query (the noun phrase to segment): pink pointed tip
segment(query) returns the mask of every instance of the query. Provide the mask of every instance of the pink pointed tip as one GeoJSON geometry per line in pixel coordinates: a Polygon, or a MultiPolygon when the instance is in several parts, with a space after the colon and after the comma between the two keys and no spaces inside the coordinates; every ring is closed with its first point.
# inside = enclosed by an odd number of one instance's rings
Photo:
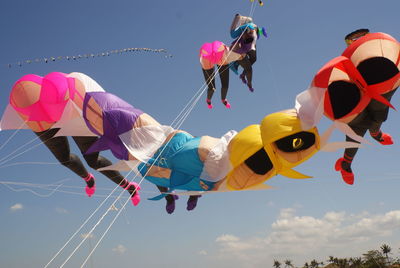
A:
{"type": "Polygon", "coordinates": [[[85,191],[88,197],[90,197],[95,193],[96,187],[94,184],[93,187],[89,188],[90,187],[86,186],[85,191]]]}
{"type": "Polygon", "coordinates": [[[141,198],[138,192],[136,192],[136,193],[132,198],[131,196],[131,200],[134,206],[136,206],[140,203],[141,199],[141,198]]]}

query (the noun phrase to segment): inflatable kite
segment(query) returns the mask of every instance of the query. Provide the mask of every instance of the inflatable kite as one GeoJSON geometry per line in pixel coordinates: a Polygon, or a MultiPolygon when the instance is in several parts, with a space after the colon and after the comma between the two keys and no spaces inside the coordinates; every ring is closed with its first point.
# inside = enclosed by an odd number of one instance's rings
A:
{"type": "MultiPolygon", "coordinates": [[[[69,132],[82,153],[89,166],[96,169],[113,164],[97,152],[87,152],[90,147],[98,141],[97,136],[86,127],[82,117],[82,110],[85,96],[91,92],[100,92],[104,91],[96,82],[86,75],[78,73],[65,74],[54,72],[42,77],[35,75],[25,75],[15,83],[11,91],[9,105],[1,120],[1,129],[30,128],[43,142],[58,160],[62,164],[84,179],[87,184],[85,190],[89,197],[95,193],[95,180],[93,175],[89,173],[77,155],[70,153],[70,146],[65,132],[69,132]]],[[[100,171],[106,176],[125,189],[132,195],[132,201],[135,206],[139,203],[140,197],[137,191],[141,188],[136,184],[128,182],[118,171],[100,171]]]]}
{"type": "MultiPolygon", "coordinates": [[[[381,125],[387,119],[389,107],[394,108],[391,104],[390,100],[400,83],[399,63],[400,59],[400,46],[398,41],[386,33],[371,33],[366,29],[360,29],[346,36],[345,42],[349,45],[342,55],[329,61],[315,76],[310,89],[297,96],[297,107],[301,118],[312,125],[317,123],[322,113],[337,124],[345,132],[347,141],[362,141],[367,129],[373,138],[383,145],[388,145],[393,143],[391,136],[381,131],[381,125]],[[318,112],[312,112],[311,109],[318,112]]],[[[341,172],[344,181],[349,184],[354,184],[354,175],[351,169],[351,164],[358,148],[347,148],[343,157],[336,162],[335,169],[341,172]]]]}
{"type": "Polygon", "coordinates": [[[209,109],[213,108],[211,101],[213,95],[215,91],[215,79],[214,66],[217,65],[217,69],[221,80],[221,100],[224,105],[228,108],[232,107],[226,98],[228,93],[229,81],[229,63],[240,59],[243,55],[231,51],[230,48],[223,43],[219,41],[215,41],[211,43],[205,43],[201,46],[199,55],[205,82],[208,88],[207,93],[207,97],[206,102],[209,109]]]}
{"type": "MultiPolygon", "coordinates": [[[[220,138],[207,136],[195,137],[184,131],[160,124],[153,117],[116,96],[103,90],[92,78],[80,73],[67,74],[55,72],[42,77],[35,75],[26,75],[16,82],[10,94],[10,103],[0,122],[1,129],[29,128],[35,132],[59,161],[85,180],[87,184],[86,191],[90,197],[95,192],[95,181],[93,175],[88,172],[78,157],[70,152],[67,136],[72,136],[89,166],[101,172],[130,193],[133,204],[137,205],[140,200],[138,184],[126,180],[118,171],[133,171],[158,187],[162,193],[152,199],[156,200],[166,197],[168,213],[172,213],[177,195],[174,191],[191,196],[188,202],[188,211],[196,206],[198,197],[204,193],[259,189],[270,188],[263,182],[279,174],[290,178],[301,179],[310,178],[292,169],[307,160],[319,150],[338,146],[327,144],[330,130],[320,137],[315,125],[306,129],[294,109],[267,115],[259,125],[251,125],[238,132],[231,130],[220,138]],[[105,150],[109,150],[120,161],[114,164],[98,154],[105,150]]],[[[221,56],[214,55],[209,57],[210,62],[221,56]]]]}
{"type": "Polygon", "coordinates": [[[182,190],[184,194],[199,195],[209,192],[220,192],[268,188],[263,182],[278,174],[291,178],[302,179],[309,177],[291,169],[307,160],[322,147],[326,147],[329,134],[324,134],[321,140],[316,127],[304,129],[295,111],[291,110],[267,115],[262,121],[260,125],[250,125],[238,133],[232,130],[228,132],[221,138],[216,138],[208,136],[195,137],[182,130],[176,130],[168,126],[163,126],[150,116],[120,99],[114,95],[106,92],[86,94],[83,112],[87,126],[100,136],[99,143],[90,148],[89,152],[110,149],[114,155],[121,161],[111,166],[100,169],[105,170],[135,171],[147,180],[167,191],[152,199],[156,200],[167,197],[177,190],[182,190]]]}
{"type": "Polygon", "coordinates": [[[233,39],[236,39],[232,43],[232,50],[236,52],[242,54],[246,54],[243,58],[237,61],[230,63],[230,68],[235,74],[239,74],[238,69],[240,65],[243,69],[243,72],[239,76],[243,83],[247,85],[250,91],[253,92],[254,90],[252,83],[252,65],[256,62],[257,58],[256,51],[256,43],[260,36],[261,35],[267,36],[266,32],[264,27],[259,27],[253,23],[253,19],[250,17],[243,16],[239,14],[236,14],[232,22],[230,30],[230,34],[233,39]]]}

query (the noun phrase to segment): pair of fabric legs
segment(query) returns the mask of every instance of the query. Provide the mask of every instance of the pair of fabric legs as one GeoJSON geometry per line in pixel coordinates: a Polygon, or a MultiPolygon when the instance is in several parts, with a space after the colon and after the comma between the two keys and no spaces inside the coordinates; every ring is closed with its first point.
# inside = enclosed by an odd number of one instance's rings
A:
{"type": "MultiPolygon", "coordinates": [[[[169,194],[165,197],[167,203],[166,206],[166,212],[170,214],[174,212],[175,206],[175,200],[177,200],[177,196],[176,196],[169,194]]],[[[187,210],[192,210],[196,207],[198,198],[201,196],[199,195],[193,195],[191,196],[190,196],[187,202],[187,210]]],[[[165,193],[168,192],[169,189],[166,187],[161,186],[157,186],[157,187],[161,193],[165,193]]]]}
{"type": "Polygon", "coordinates": [[[246,77],[248,87],[251,88],[252,88],[252,66],[256,61],[257,59],[256,50],[250,50],[243,59],[238,61],[239,65],[242,66],[243,70],[241,77],[244,76],[246,77]]]}
{"type": "MultiPolygon", "coordinates": [[[[245,56],[242,60],[238,60],[239,65],[243,67],[243,71],[242,75],[245,75],[247,80],[247,85],[252,89],[252,65],[256,62],[257,58],[256,54],[256,50],[250,50],[245,56]]],[[[226,99],[229,86],[229,65],[228,65],[217,66],[221,82],[221,100],[223,101],[226,99]]],[[[216,89],[215,82],[214,72],[214,68],[206,70],[202,68],[203,74],[206,82],[208,86],[207,97],[208,100],[211,100],[216,89]]]]}
{"type": "MultiPolygon", "coordinates": [[[[348,124],[357,135],[363,137],[368,130],[372,134],[377,134],[372,136],[375,140],[380,141],[382,135],[381,130],[381,126],[387,119],[389,111],[389,107],[382,103],[378,101],[373,99],[365,109],[354,119],[348,124]]],[[[347,148],[344,153],[344,159],[347,160],[342,162],[342,168],[348,172],[352,172],[351,169],[351,163],[357,152],[359,148],[347,148]]],[[[390,101],[396,90],[390,92],[383,95],[388,101],[390,101]]],[[[356,141],[346,135],[346,141],[356,142],[356,141]]]]}
{"type": "MultiPolygon", "coordinates": [[[[220,77],[221,83],[221,100],[225,100],[226,98],[229,86],[229,65],[223,65],[221,66],[217,65],[218,71],[220,77]]],[[[207,96],[207,100],[211,100],[216,89],[215,83],[214,68],[210,69],[207,70],[203,69],[202,69],[204,77],[208,87],[207,96]]]]}
{"type": "MultiPolygon", "coordinates": [[[[52,153],[61,164],[68,168],[80,177],[84,178],[88,177],[89,173],[79,157],[76,155],[70,152],[70,145],[67,137],[63,136],[53,137],[59,129],[50,129],[42,132],[34,132],[52,153]]],[[[106,158],[102,156],[97,152],[89,154],[85,154],[92,144],[98,140],[98,137],[72,137],[80,150],[85,160],[90,167],[96,170],[100,168],[112,165],[112,162],[106,158]]],[[[115,183],[122,186],[128,185],[128,181],[117,171],[109,170],[104,171],[99,171],[104,175],[110,179],[115,183]]],[[[135,189],[127,189],[132,195],[135,189]]],[[[89,188],[93,186],[88,184],[89,188]]]]}

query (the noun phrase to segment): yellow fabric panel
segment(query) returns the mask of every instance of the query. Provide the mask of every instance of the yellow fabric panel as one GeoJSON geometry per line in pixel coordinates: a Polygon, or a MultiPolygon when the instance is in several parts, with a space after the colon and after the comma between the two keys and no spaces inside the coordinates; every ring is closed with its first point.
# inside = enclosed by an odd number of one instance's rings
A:
{"type": "Polygon", "coordinates": [[[288,111],[279,112],[268,115],[264,117],[260,125],[261,133],[262,140],[264,144],[269,144],[275,141],[293,134],[302,131],[301,123],[297,116],[296,112],[293,110],[286,110],[288,111]]]}
{"type": "Polygon", "coordinates": [[[227,185],[228,189],[233,190],[242,190],[254,187],[261,184],[275,175],[276,173],[274,168],[266,174],[262,175],[257,174],[252,171],[245,163],[241,163],[240,165],[236,167],[228,174],[227,179],[227,185]]]}
{"type": "Polygon", "coordinates": [[[270,157],[270,158],[273,163],[277,173],[290,178],[309,178],[309,177],[291,169],[300,164],[308,159],[318,151],[320,147],[320,140],[317,128],[315,127],[308,130],[303,130],[299,119],[295,110],[292,109],[271,114],[266,116],[262,121],[260,126],[262,139],[264,144],[264,148],[270,157]],[[315,145],[304,151],[289,153],[285,153],[278,150],[274,143],[276,141],[285,137],[286,137],[302,131],[307,131],[313,133],[315,136],[315,145]]]}
{"type": "Polygon", "coordinates": [[[260,133],[260,125],[250,125],[239,132],[231,141],[229,145],[230,157],[230,161],[233,167],[236,167],[242,163],[248,158],[261,149],[263,146],[260,133]]]}
{"type": "Polygon", "coordinates": [[[311,176],[305,175],[292,169],[287,169],[279,172],[279,174],[289,178],[296,179],[303,179],[312,178],[311,176]]]}

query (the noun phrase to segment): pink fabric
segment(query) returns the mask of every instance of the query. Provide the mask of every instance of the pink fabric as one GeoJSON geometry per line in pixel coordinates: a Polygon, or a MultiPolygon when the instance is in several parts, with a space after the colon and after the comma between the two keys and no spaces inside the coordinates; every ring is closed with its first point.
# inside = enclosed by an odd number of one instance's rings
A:
{"type": "Polygon", "coordinates": [[[45,119],[41,114],[39,117],[37,113],[33,113],[30,118],[33,121],[42,121],[55,122],[59,120],[69,99],[69,92],[68,83],[66,78],[66,74],[61,73],[57,72],[54,72],[47,75],[43,78],[41,91],[40,98],[39,102],[42,108],[45,112],[47,118],[45,119]]]}
{"type": "Polygon", "coordinates": [[[85,187],[85,191],[88,197],[90,197],[94,194],[96,190],[95,179],[93,175],[94,174],[89,173],[87,177],[85,178],[83,178],[86,182],[91,181],[89,180],[93,179],[94,183],[92,187],[87,186],[85,187]]]}
{"type": "Polygon", "coordinates": [[[32,74],[29,74],[22,77],[18,80],[16,82],[13,86],[13,88],[12,88],[9,100],[10,105],[18,112],[28,116],[31,114],[31,110],[34,109],[35,104],[28,107],[22,108],[23,107],[18,107],[16,106],[11,97],[14,90],[15,92],[17,85],[18,87],[20,83],[26,81],[32,82],[37,85],[40,86],[41,86],[43,78],[40,76],[32,74]]]}
{"type": "Polygon", "coordinates": [[[68,85],[70,92],[70,98],[73,99],[75,98],[75,94],[82,100],[84,100],[84,96],[81,95],[77,90],[75,86],[75,80],[76,78],[71,77],[67,77],[68,85]]]}
{"type": "Polygon", "coordinates": [[[140,203],[141,199],[139,192],[140,188],[141,189],[140,185],[134,182],[130,182],[127,187],[125,187],[126,190],[130,188],[131,184],[132,185],[134,186],[136,190],[135,189],[135,194],[132,198],[131,196],[131,200],[134,206],[136,206],[140,203]]]}
{"type": "Polygon", "coordinates": [[[219,41],[215,41],[212,43],[204,43],[201,48],[200,51],[200,56],[208,60],[213,64],[219,64],[223,56],[225,48],[225,44],[223,42],[219,41]]]}
{"type": "MultiPolygon", "coordinates": [[[[28,116],[28,121],[36,121],[57,122],[61,117],[68,100],[78,94],[79,97],[82,98],[75,88],[75,83],[74,78],[68,78],[66,74],[59,72],[53,72],[43,77],[32,74],[26,75],[19,79],[14,85],[11,94],[20,83],[24,81],[29,81],[37,84],[31,86],[41,86],[39,99],[34,103],[25,108],[17,107],[10,97],[10,105],[18,112],[28,116]]],[[[25,98],[29,98],[29,89],[25,89],[25,95],[22,94],[18,97],[25,98]]]]}

